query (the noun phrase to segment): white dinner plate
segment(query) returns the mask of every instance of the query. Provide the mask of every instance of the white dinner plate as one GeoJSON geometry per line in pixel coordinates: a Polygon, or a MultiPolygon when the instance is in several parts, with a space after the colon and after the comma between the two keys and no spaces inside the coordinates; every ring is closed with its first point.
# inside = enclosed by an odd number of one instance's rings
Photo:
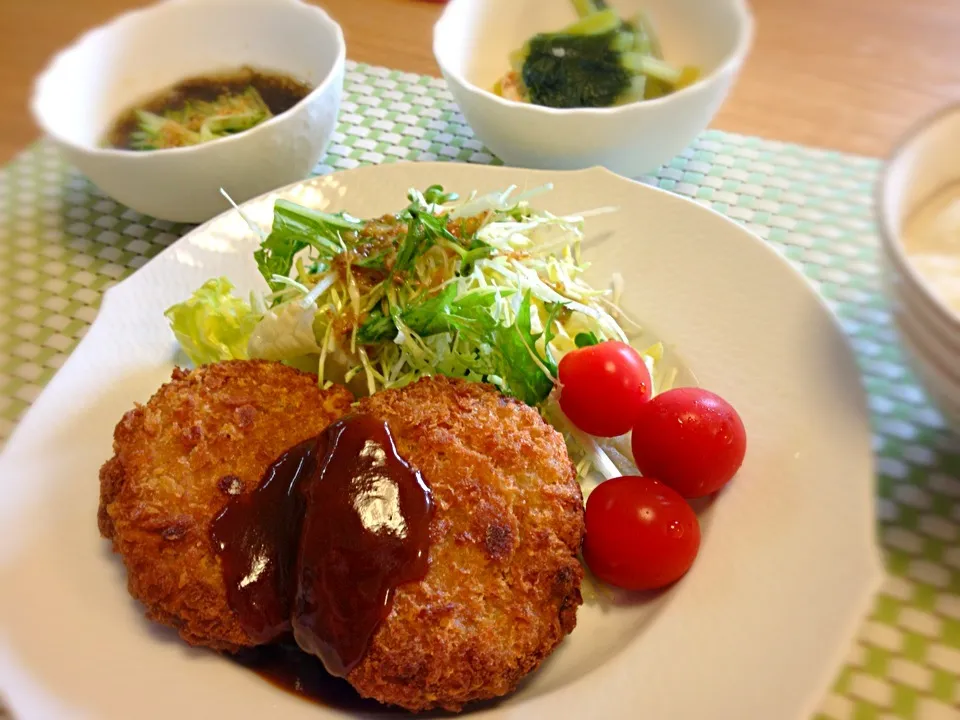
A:
{"type": "MultiPolygon", "coordinates": [[[[624,308],[673,349],[702,385],[724,396],[740,411],[748,432],[747,458],[738,476],[704,514],[702,550],[690,574],[668,591],[653,597],[589,603],[580,610],[577,629],[516,694],[478,714],[506,718],[644,718],[678,720],[780,720],[809,717],[821,701],[882,575],[875,539],[874,480],[866,404],[854,358],[829,311],[804,279],[763,242],[733,222],[689,200],[600,171],[544,172],[492,167],[423,163],[368,167],[309,180],[246,204],[248,216],[267,227],[276,196],[365,218],[403,207],[407,188],[439,183],[460,193],[555,183],[555,189],[533,203],[563,215],[611,204],[620,211],[588,219],[585,252],[594,284],[606,287],[614,271],[625,276],[624,308]]],[[[98,468],[111,454],[112,429],[125,411],[148,398],[170,375],[177,349],[162,312],[212,276],[227,275],[244,291],[262,283],[251,255],[257,241],[234,210],[190,233],[105,295],[99,315],[86,337],[23,419],[0,460],[0,690],[18,718],[77,717],[132,718],[324,718],[339,712],[289,695],[214,653],[189,649],[171,632],[144,621],[142,608],[126,594],[124,567],[97,533],[98,468]]]]}

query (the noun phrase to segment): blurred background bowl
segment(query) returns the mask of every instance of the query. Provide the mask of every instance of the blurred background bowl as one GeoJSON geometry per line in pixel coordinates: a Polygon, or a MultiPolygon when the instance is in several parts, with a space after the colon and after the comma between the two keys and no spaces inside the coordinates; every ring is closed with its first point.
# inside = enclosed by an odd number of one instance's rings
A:
{"type": "Polygon", "coordinates": [[[346,48],[341,29],[323,10],[296,0],[172,0],[126,14],[86,34],[54,58],[35,83],[32,110],[38,124],[57,144],[65,157],[112,198],[145,214],[171,221],[201,222],[223,211],[227,205],[218,190],[223,186],[238,203],[307,176],[322,155],[334,129],[342,92],[346,48]],[[194,146],[142,152],[101,147],[107,130],[124,110],[183,79],[214,72],[236,70],[243,66],[287,74],[315,89],[294,107],[242,133],[194,146]]]}
{"type": "Polygon", "coordinates": [[[878,195],[878,214],[881,243],[881,261],[886,292],[892,307],[894,322],[909,360],[924,386],[956,432],[960,433],[960,310],[949,305],[914,264],[904,246],[905,227],[917,211],[941,191],[960,183],[960,103],[944,109],[922,122],[907,135],[888,162],[881,178],[878,195]]]}
{"type": "Polygon", "coordinates": [[[509,68],[508,55],[536,33],[558,30],[577,18],[568,0],[451,0],[434,29],[434,54],[456,103],[479,139],[508,164],[545,169],[579,169],[599,165],[632,178],[652,171],[686,148],[709,124],[723,102],[748,53],[753,38],[753,18],[745,0],[619,0],[611,5],[625,18],[642,9],[658,34],[667,60],[676,65],[695,65],[701,69],[701,78],[693,84],[665,97],[606,108],[557,109],[505,100],[491,91],[494,84],[509,68]]]}

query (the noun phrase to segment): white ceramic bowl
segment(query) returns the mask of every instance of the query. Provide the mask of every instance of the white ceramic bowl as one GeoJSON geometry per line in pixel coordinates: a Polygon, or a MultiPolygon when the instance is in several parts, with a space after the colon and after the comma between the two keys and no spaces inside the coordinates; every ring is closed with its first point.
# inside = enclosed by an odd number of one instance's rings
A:
{"type": "Polygon", "coordinates": [[[880,183],[877,202],[885,289],[891,304],[895,323],[909,360],[928,392],[943,412],[954,429],[960,432],[960,313],[948,306],[933,290],[908,257],[903,244],[903,228],[915,212],[933,196],[949,185],[960,182],[960,104],[947,108],[926,119],[907,135],[887,164],[880,183]]]}
{"type": "Polygon", "coordinates": [[[894,326],[897,330],[902,348],[908,361],[930,397],[953,429],[960,434],[960,349],[957,345],[957,338],[941,333],[932,318],[924,312],[924,308],[913,305],[902,294],[907,287],[902,278],[886,257],[884,260],[885,288],[890,301],[894,326]]]}
{"type": "Polygon", "coordinates": [[[608,108],[556,109],[504,100],[490,90],[508,68],[508,55],[536,33],[557,30],[577,18],[568,0],[451,0],[434,29],[434,54],[451,92],[477,137],[508,164],[547,169],[578,169],[599,165],[632,178],[652,171],[684,149],[708,125],[723,102],[749,50],[753,34],[753,18],[745,0],[617,0],[614,7],[626,17],[642,8],[658,31],[667,59],[678,64],[693,64],[702,69],[701,80],[667,97],[608,108]]]}
{"type": "Polygon", "coordinates": [[[951,428],[960,434],[960,365],[955,361],[951,364],[943,362],[930,347],[924,344],[925,340],[917,331],[917,327],[910,319],[902,314],[894,314],[895,325],[899,332],[904,352],[915,373],[951,428]]]}
{"type": "Polygon", "coordinates": [[[342,90],[346,47],[341,29],[323,10],[296,0],[172,0],[121,16],[86,34],[55,57],[36,82],[31,108],[39,125],[60,147],[65,157],[115,200],[146,214],[172,221],[201,222],[226,208],[218,189],[223,187],[238,203],[307,176],[322,155],[335,126],[342,90]],[[247,66],[289,74],[315,89],[294,107],[246,132],[196,146],[157,151],[139,152],[100,147],[105,133],[117,116],[137,102],[187,77],[247,66]]]}

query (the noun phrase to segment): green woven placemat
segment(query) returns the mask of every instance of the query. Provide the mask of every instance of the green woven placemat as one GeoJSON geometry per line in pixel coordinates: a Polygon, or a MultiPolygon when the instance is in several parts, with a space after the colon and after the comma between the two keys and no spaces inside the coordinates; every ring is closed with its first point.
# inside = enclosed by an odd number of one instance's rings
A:
{"type": "MultiPolygon", "coordinates": [[[[853,342],[870,396],[879,472],[880,535],[890,575],[818,717],[838,720],[894,717],[921,720],[960,719],[960,441],[951,437],[903,361],[879,283],[871,199],[879,161],[709,130],[686,151],[645,182],[691,197],[736,219],[769,242],[817,284],[853,342]]],[[[92,323],[103,290],[137,269],[189,228],[145,217],[114,203],[64,163],[50,143],[40,141],[0,172],[0,443],[92,323]]],[[[349,63],[339,128],[317,172],[401,160],[455,160],[480,163],[499,163],[474,137],[439,79],[349,63]]]]}

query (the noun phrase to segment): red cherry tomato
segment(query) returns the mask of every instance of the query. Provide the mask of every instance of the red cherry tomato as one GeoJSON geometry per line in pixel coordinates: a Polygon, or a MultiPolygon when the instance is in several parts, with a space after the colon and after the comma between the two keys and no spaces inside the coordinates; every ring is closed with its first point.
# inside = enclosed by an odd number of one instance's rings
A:
{"type": "Polygon", "coordinates": [[[696,515],[686,501],[667,485],[650,478],[635,476],[625,476],[604,481],[589,495],[586,506],[586,533],[583,550],[584,559],[592,572],[604,582],[630,590],[649,590],[662,587],[677,580],[687,572],[696,557],[700,542],[700,529],[696,515]]]}
{"type": "Polygon", "coordinates": [[[746,449],[746,437],[744,425],[734,408],[714,393],[698,388],[676,388],[657,395],[643,405],[637,415],[632,437],[632,446],[635,463],[642,474],[660,479],[686,498],[696,498],[716,492],[732,479],[742,464],[746,449]]]}
{"type": "Polygon", "coordinates": [[[632,428],[639,408],[650,396],[651,381],[649,372],[639,353],[627,344],[616,341],[607,341],[571,351],[560,360],[558,371],[560,389],[559,404],[564,413],[580,429],[595,436],[612,437],[624,434],[632,428]]]}

